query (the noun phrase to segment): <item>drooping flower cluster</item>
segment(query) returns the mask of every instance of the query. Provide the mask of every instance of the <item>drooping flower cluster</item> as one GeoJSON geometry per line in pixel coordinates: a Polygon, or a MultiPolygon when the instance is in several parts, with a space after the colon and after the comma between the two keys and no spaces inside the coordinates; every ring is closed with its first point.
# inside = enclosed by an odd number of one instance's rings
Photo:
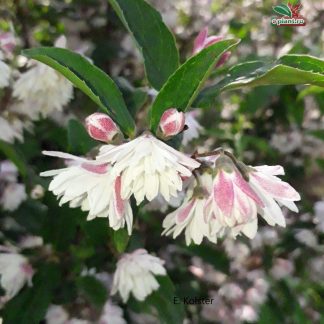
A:
{"type": "Polygon", "coordinates": [[[127,301],[131,293],[138,300],[142,301],[151,293],[159,288],[159,284],[154,275],[162,276],[166,275],[166,271],[163,266],[164,262],[157,257],[151,255],[144,249],[138,249],[131,253],[124,254],[118,262],[114,277],[112,291],[113,295],[119,292],[122,298],[123,302],[127,301]]]}
{"type": "MultiPolygon", "coordinates": [[[[60,205],[69,202],[70,207],[79,207],[83,210],[89,212],[88,220],[98,217],[109,217],[109,226],[116,230],[127,225],[128,232],[131,233],[133,215],[130,205],[130,198],[133,194],[138,205],[146,199],[150,201],[160,195],[167,201],[176,196],[182,189],[183,179],[191,177],[193,169],[199,167],[200,163],[169,146],[148,132],[132,140],[119,145],[108,144],[101,147],[99,154],[94,161],[59,152],[43,152],[44,154],[74,161],[72,165],[62,169],[43,172],[41,176],[55,176],[48,189],[60,198],[60,205]]],[[[100,141],[110,141],[120,132],[116,125],[109,116],[101,114],[95,114],[87,117],[86,124],[90,136],[100,141]]],[[[166,131],[165,135],[170,136],[166,131]]]]}
{"type": "Polygon", "coordinates": [[[294,201],[300,200],[299,194],[288,184],[275,176],[284,174],[283,167],[277,166],[246,167],[243,163],[236,161],[232,155],[221,153],[212,164],[206,173],[198,174],[192,188],[187,191],[187,195],[183,205],[167,216],[163,223],[164,230],[163,234],[168,235],[172,233],[174,238],[185,229],[187,245],[192,241],[199,244],[204,236],[213,242],[227,233],[234,237],[242,233],[250,238],[254,238],[257,231],[258,222],[257,217],[258,212],[270,225],[285,226],[285,219],[280,206],[285,206],[294,212],[298,211],[294,201]]]}

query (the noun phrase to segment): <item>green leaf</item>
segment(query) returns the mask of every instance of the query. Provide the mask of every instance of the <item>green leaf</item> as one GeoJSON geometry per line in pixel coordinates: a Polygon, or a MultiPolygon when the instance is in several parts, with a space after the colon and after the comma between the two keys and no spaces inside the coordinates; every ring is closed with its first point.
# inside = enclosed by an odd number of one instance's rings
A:
{"type": "Polygon", "coordinates": [[[279,5],[274,7],[273,6],[273,10],[277,13],[284,16],[292,17],[292,13],[289,7],[285,5],[279,5]]]}
{"type": "Polygon", "coordinates": [[[108,0],[125,26],[132,35],[143,56],[145,68],[148,80],[155,89],[160,89],[169,77],[177,68],[179,64],[179,55],[176,47],[175,40],[173,35],[162,21],[161,15],[144,0],[108,0]]]}
{"type": "Polygon", "coordinates": [[[298,95],[297,100],[301,100],[305,97],[311,95],[324,94],[324,89],[323,87],[315,86],[310,86],[308,87],[307,87],[301,91],[300,91],[298,95]]]}
{"type": "Polygon", "coordinates": [[[25,160],[21,153],[16,150],[15,146],[7,143],[1,140],[0,141],[0,152],[2,152],[4,156],[13,162],[16,166],[21,175],[24,177],[27,175],[27,167],[25,163],[25,160]]]}
{"type": "Polygon", "coordinates": [[[206,106],[213,104],[216,96],[221,89],[227,84],[234,81],[238,78],[240,78],[245,75],[252,73],[264,65],[264,63],[260,61],[249,61],[251,62],[240,63],[234,66],[228,71],[228,75],[222,80],[218,83],[214,85],[207,87],[201,91],[196,99],[193,104],[196,107],[206,106]]]}
{"type": "Polygon", "coordinates": [[[75,120],[71,119],[68,124],[68,136],[69,148],[71,152],[71,153],[84,155],[87,153],[99,143],[97,142],[90,137],[85,128],[78,120],[75,120]]]}
{"type": "Polygon", "coordinates": [[[112,236],[114,245],[116,249],[119,253],[123,253],[125,250],[128,244],[129,238],[130,238],[127,232],[127,230],[126,228],[122,228],[116,231],[112,230],[112,236]]]}
{"type": "Polygon", "coordinates": [[[133,118],[135,118],[140,109],[143,107],[148,98],[148,95],[147,90],[142,89],[138,88],[134,88],[127,80],[121,77],[120,77],[115,80],[122,93],[126,103],[128,109],[133,118]]]}
{"type": "Polygon", "coordinates": [[[43,203],[48,207],[47,214],[44,218],[44,221],[42,229],[42,236],[45,242],[52,244],[53,247],[59,251],[66,251],[69,246],[72,242],[77,232],[78,224],[80,222],[80,218],[84,216],[79,209],[69,208],[67,204],[60,207],[58,204],[56,199],[51,193],[47,193],[43,199],[43,203]],[[64,231],[64,235],[62,234],[64,231]]]}
{"type": "Polygon", "coordinates": [[[23,53],[26,57],[37,60],[53,68],[62,74],[89,97],[107,113],[111,116],[125,134],[132,137],[135,131],[135,126],[134,121],[128,111],[120,91],[114,82],[108,75],[88,61],[88,60],[81,55],[62,48],[46,47],[24,50],[23,53]]]}
{"type": "Polygon", "coordinates": [[[37,271],[32,280],[34,286],[27,288],[25,288],[20,292],[11,300],[7,303],[2,315],[5,323],[26,324],[24,323],[33,324],[38,324],[44,319],[47,309],[50,304],[53,297],[53,291],[60,282],[61,275],[58,266],[52,263],[42,265],[37,271]]]}
{"type": "Polygon", "coordinates": [[[214,67],[220,56],[234,46],[238,44],[238,40],[224,40],[210,46],[190,58],[182,65],[175,72],[168,80],[159,93],[153,104],[151,114],[151,130],[155,131],[158,125],[160,119],[164,111],[172,107],[179,109],[177,110],[185,111],[190,105],[197,95],[200,88],[214,67]]]}
{"type": "Polygon", "coordinates": [[[98,307],[102,307],[106,300],[107,300],[108,294],[107,290],[101,282],[97,279],[91,276],[83,276],[78,279],[77,284],[79,288],[88,300],[94,305],[98,307]]]}
{"type": "Polygon", "coordinates": [[[310,84],[324,87],[324,61],[320,59],[307,55],[288,54],[290,55],[285,55],[272,63],[263,63],[259,61],[248,62],[239,64],[233,67],[228,71],[228,75],[218,83],[203,90],[195,103],[197,105],[210,101],[222,91],[242,88],[247,87],[251,87],[271,85],[287,85],[310,84]]]}

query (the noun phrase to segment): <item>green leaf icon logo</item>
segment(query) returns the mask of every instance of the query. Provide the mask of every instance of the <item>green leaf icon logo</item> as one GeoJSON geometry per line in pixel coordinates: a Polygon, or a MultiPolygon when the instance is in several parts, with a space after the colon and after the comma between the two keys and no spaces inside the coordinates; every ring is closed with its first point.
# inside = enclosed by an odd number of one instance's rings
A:
{"type": "Polygon", "coordinates": [[[273,7],[273,10],[277,13],[284,16],[292,17],[292,13],[290,9],[287,5],[281,5],[273,7]]]}

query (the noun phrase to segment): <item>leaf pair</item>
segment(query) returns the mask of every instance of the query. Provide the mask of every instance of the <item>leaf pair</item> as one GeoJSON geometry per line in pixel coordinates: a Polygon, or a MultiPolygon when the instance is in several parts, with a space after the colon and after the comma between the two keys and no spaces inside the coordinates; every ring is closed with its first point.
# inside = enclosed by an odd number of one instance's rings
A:
{"type": "MultiPolygon", "coordinates": [[[[173,35],[164,24],[159,13],[143,0],[109,0],[111,4],[126,27],[130,31],[143,55],[145,68],[148,80],[154,88],[161,89],[153,105],[151,113],[151,130],[155,131],[161,116],[166,109],[173,107],[183,111],[191,104],[203,82],[208,76],[211,70],[221,55],[238,42],[231,40],[225,40],[206,48],[179,67],[179,56],[173,35]]],[[[127,136],[133,137],[135,133],[135,123],[127,108],[121,93],[112,79],[104,72],[92,64],[84,57],[67,49],[45,47],[24,50],[24,55],[48,65],[61,73],[88,96],[102,109],[111,116],[127,136]]]]}

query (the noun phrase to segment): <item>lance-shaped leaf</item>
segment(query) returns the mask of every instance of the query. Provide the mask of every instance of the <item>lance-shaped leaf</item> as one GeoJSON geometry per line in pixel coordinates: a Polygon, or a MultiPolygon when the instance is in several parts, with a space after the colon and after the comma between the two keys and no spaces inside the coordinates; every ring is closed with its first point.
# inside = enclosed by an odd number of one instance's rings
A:
{"type": "Polygon", "coordinates": [[[23,53],[26,57],[34,59],[46,64],[61,73],[77,87],[87,95],[107,113],[111,116],[125,134],[131,137],[135,131],[135,123],[127,109],[121,93],[116,85],[108,75],[88,61],[88,60],[81,55],[63,48],[45,47],[40,48],[36,48],[23,51],[23,53]]]}
{"type": "Polygon", "coordinates": [[[273,10],[277,13],[284,16],[292,17],[292,13],[289,7],[285,5],[279,5],[274,7],[273,6],[273,10]]]}
{"type": "Polygon", "coordinates": [[[159,93],[153,104],[151,112],[151,130],[155,132],[163,112],[169,108],[175,108],[181,111],[185,111],[193,101],[202,85],[212,70],[222,54],[230,49],[238,43],[238,40],[231,39],[221,41],[210,46],[190,58],[182,65],[170,77],[159,93]]]}
{"type": "Polygon", "coordinates": [[[179,56],[174,37],[162,20],[161,15],[144,0],[108,0],[125,26],[132,35],[143,56],[145,68],[148,80],[155,89],[160,89],[169,77],[177,68],[179,64],[179,56]]]}
{"type": "Polygon", "coordinates": [[[215,85],[208,87],[201,92],[196,100],[195,105],[200,106],[208,103],[212,103],[214,98],[218,95],[220,91],[235,89],[246,87],[251,87],[271,85],[291,85],[306,84],[315,85],[320,87],[324,87],[324,60],[323,60],[307,55],[288,54],[283,56],[274,62],[269,64],[258,61],[248,62],[236,65],[230,69],[228,74],[225,78],[215,85]]]}

